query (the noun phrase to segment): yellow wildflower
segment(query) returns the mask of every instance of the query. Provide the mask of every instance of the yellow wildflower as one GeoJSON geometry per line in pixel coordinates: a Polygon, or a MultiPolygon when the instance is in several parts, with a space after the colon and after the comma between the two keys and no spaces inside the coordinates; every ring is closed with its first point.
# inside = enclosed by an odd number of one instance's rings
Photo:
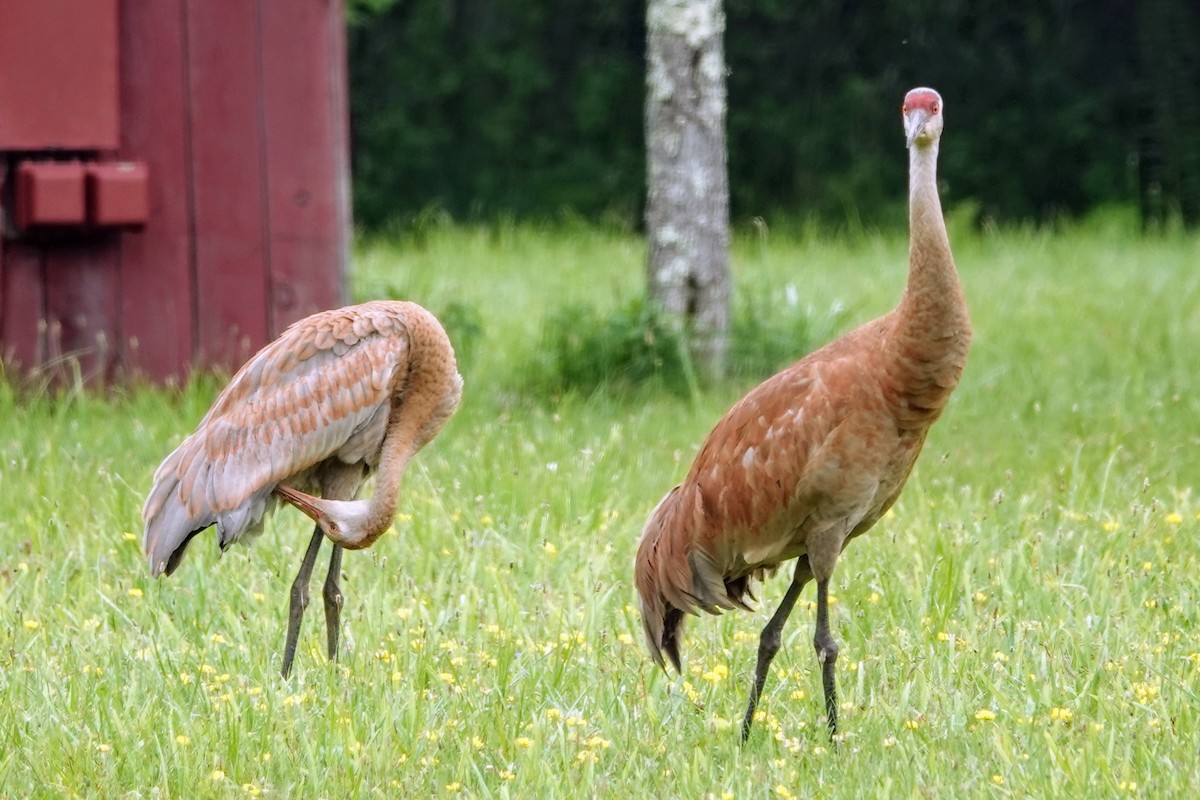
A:
{"type": "Polygon", "coordinates": [[[976,711],[974,716],[977,721],[992,721],[996,719],[996,715],[995,712],[987,708],[981,708],[976,711]]]}
{"type": "Polygon", "coordinates": [[[720,683],[728,677],[729,673],[728,668],[722,664],[716,664],[711,670],[704,672],[702,677],[707,681],[711,683],[720,683]]]}
{"type": "Polygon", "coordinates": [[[1131,687],[1136,701],[1141,704],[1145,704],[1154,700],[1159,695],[1159,685],[1155,683],[1145,682],[1134,682],[1131,687]]]}

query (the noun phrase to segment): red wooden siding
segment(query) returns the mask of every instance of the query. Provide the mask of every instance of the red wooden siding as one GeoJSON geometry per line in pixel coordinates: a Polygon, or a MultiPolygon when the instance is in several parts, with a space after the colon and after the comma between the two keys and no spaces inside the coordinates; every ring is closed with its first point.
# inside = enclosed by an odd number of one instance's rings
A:
{"type": "MultiPolygon", "coordinates": [[[[142,228],[80,228],[23,233],[0,245],[0,355],[23,368],[44,367],[60,355],[76,354],[86,375],[102,378],[133,371],[157,380],[182,377],[195,365],[232,369],[294,319],[343,302],[349,218],[344,25],[342,3],[316,0],[52,0],[58,15],[99,2],[117,3],[113,48],[119,55],[119,145],[115,148],[102,144],[71,153],[82,160],[129,160],[146,164],[149,176],[149,218],[142,228]]],[[[0,117],[20,110],[6,107],[0,94],[0,117]]],[[[21,153],[52,161],[56,153],[21,153]]],[[[10,203],[11,191],[0,192],[0,203],[10,203]]],[[[10,4],[25,0],[0,0],[0,11],[10,4]]]]}
{"type": "Polygon", "coordinates": [[[214,311],[200,315],[198,331],[201,361],[232,366],[246,359],[255,345],[268,339],[266,287],[268,279],[267,224],[263,193],[264,154],[263,119],[265,110],[261,90],[259,14],[262,3],[227,2],[218,14],[203,0],[185,2],[189,57],[188,86],[190,97],[192,196],[195,231],[196,294],[199,306],[214,311]]]}
{"type": "Polygon", "coordinates": [[[263,94],[266,108],[266,197],[269,227],[271,321],[278,327],[321,307],[323,298],[339,291],[338,274],[327,261],[349,228],[348,165],[329,158],[328,151],[348,156],[344,25],[330,26],[327,21],[328,11],[322,4],[270,0],[262,5],[263,94]],[[307,42],[310,49],[301,56],[294,48],[297,36],[307,42]],[[326,142],[325,153],[311,146],[313,142],[326,142]],[[326,191],[314,191],[314,187],[327,187],[326,191]]]}
{"type": "Polygon", "coordinates": [[[47,356],[44,332],[46,323],[45,286],[42,253],[36,248],[20,242],[5,242],[3,249],[3,270],[0,294],[0,339],[4,346],[0,354],[7,361],[26,366],[46,363],[47,356]]]}
{"type": "Polygon", "coordinates": [[[117,144],[117,55],[116,45],[117,0],[0,0],[0,109],[14,109],[21,113],[0,114],[0,150],[14,150],[111,148],[117,144]]]}
{"type": "Polygon", "coordinates": [[[194,293],[195,274],[192,259],[188,148],[188,97],[186,89],[187,62],[184,23],[180,2],[122,0],[120,11],[121,158],[144,160],[150,172],[150,216],[143,232],[121,235],[121,312],[125,365],[158,380],[181,374],[197,354],[194,293]]]}

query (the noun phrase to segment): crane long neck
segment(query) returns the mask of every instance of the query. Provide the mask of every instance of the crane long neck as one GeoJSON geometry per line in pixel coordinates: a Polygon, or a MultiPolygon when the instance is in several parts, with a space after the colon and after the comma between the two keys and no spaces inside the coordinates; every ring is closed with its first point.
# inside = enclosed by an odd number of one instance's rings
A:
{"type": "Polygon", "coordinates": [[[399,487],[409,461],[416,449],[414,442],[416,434],[410,414],[399,414],[394,409],[384,439],[377,470],[374,492],[368,503],[365,536],[361,546],[369,546],[391,526],[398,504],[399,487]]]}
{"type": "Polygon", "coordinates": [[[938,145],[936,140],[928,145],[914,144],[910,149],[910,194],[909,211],[910,233],[910,265],[905,302],[918,308],[959,305],[962,299],[944,220],[936,180],[938,145]]]}
{"type": "Polygon", "coordinates": [[[889,367],[896,393],[898,418],[907,426],[922,428],[938,417],[962,372],[971,335],[967,308],[951,252],[936,183],[937,140],[928,144],[915,143],[910,149],[910,260],[907,286],[903,298],[894,313],[890,336],[892,360],[889,367]]]}
{"type": "Polygon", "coordinates": [[[374,494],[367,503],[361,538],[349,547],[355,548],[368,547],[390,528],[396,512],[400,485],[411,458],[437,434],[455,410],[461,397],[462,379],[458,373],[452,348],[441,329],[430,316],[429,321],[410,320],[412,361],[393,398],[387,428],[380,451],[374,494]]]}

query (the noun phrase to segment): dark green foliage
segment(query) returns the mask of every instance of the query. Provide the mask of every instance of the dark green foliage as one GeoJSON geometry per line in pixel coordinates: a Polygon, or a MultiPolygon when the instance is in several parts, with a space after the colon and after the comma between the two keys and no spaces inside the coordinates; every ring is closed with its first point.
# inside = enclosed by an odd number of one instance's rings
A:
{"type": "Polygon", "coordinates": [[[513,0],[458,0],[454,3],[405,0],[376,17],[363,17],[350,28],[352,129],[356,215],[368,227],[409,218],[429,206],[446,208],[455,218],[491,218],[501,213],[548,216],[567,208],[590,214],[612,210],[629,217],[639,208],[644,168],[641,150],[641,91],[644,30],[642,3],[629,0],[600,4],[571,0],[551,4],[513,0]]]}
{"type": "Polygon", "coordinates": [[[1200,46],[1200,3],[1192,2],[1144,2],[1137,5],[1137,58],[1142,67],[1138,84],[1138,157],[1143,219],[1159,224],[1177,216],[1191,225],[1200,222],[1200,46]]]}
{"type": "MultiPolygon", "coordinates": [[[[556,394],[569,391],[628,390],[646,385],[658,386],[683,395],[697,390],[697,381],[680,328],[639,295],[608,313],[589,305],[575,305],[554,310],[543,322],[540,344],[527,373],[526,386],[538,393],[556,394]]],[[[729,355],[729,372],[732,377],[762,379],[785,367],[834,336],[842,326],[845,314],[838,308],[823,316],[801,306],[786,290],[778,296],[765,292],[742,292],[736,297],[729,355]]]]}
{"type": "Polygon", "coordinates": [[[681,393],[694,386],[695,380],[685,342],[680,331],[642,297],[637,297],[608,313],[589,305],[572,305],[551,312],[543,322],[540,343],[529,369],[528,386],[538,392],[559,393],[572,390],[588,393],[601,389],[627,389],[650,383],[681,393]]]}
{"type": "Polygon", "coordinates": [[[763,378],[776,372],[833,338],[845,328],[846,310],[838,306],[822,316],[810,308],[801,306],[795,288],[790,286],[779,292],[740,289],[735,297],[728,364],[730,375],[751,378],[763,378]]]}
{"type": "Polygon", "coordinates": [[[450,340],[453,344],[460,370],[468,370],[472,362],[476,347],[485,332],[482,316],[476,307],[460,302],[452,301],[436,310],[435,314],[444,327],[450,340]]]}
{"type": "MultiPolygon", "coordinates": [[[[973,201],[984,219],[1019,220],[1081,214],[1102,205],[1139,206],[1145,219],[1200,220],[1200,15],[1196,0],[1022,0],[1005,4],[963,0],[742,0],[727,3],[728,126],[731,199],[734,218],[815,217],[852,228],[903,224],[905,167],[897,106],[904,91],[916,85],[934,85],[946,98],[948,125],[940,172],[948,205],[973,201]]],[[[611,215],[636,224],[643,202],[644,2],[490,0],[357,0],[353,7],[350,41],[355,202],[358,220],[370,227],[397,221],[404,227],[425,209],[442,209],[456,219],[611,215]]]]}

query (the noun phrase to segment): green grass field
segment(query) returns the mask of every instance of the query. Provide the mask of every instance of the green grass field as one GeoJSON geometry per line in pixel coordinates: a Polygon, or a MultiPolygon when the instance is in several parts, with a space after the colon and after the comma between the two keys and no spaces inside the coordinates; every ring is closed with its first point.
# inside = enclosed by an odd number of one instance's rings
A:
{"type": "MultiPolygon", "coordinates": [[[[545,314],[570,301],[614,307],[642,289],[643,248],[636,236],[581,227],[428,228],[400,242],[364,241],[356,248],[355,297],[404,296],[436,309],[470,309],[477,324],[461,344],[467,393],[460,411],[407,475],[394,532],[344,562],[344,651],[337,665],[326,663],[321,602],[310,606],[292,679],[279,678],[288,589],[311,530],[299,513],[283,510],[256,544],[218,555],[215,533],[197,539],[180,571],[161,582],[149,578],[140,547],[140,508],[155,466],[198,421],[221,384],[206,378],[179,390],[126,389],[112,397],[23,395],[0,379],[0,797],[661,797],[665,798],[1191,796],[1200,780],[1200,495],[1200,237],[1174,233],[1143,240],[1117,219],[1059,231],[951,232],[977,332],[965,377],[897,506],[844,554],[832,586],[844,739],[832,747],[824,727],[809,588],[793,615],[747,747],[736,737],[760,629],[787,586],[782,574],[763,587],[760,612],[699,619],[689,626],[683,678],[659,672],[646,657],[629,579],[643,518],[686,469],[704,434],[748,384],[738,381],[686,397],[662,391],[536,400],[521,390],[545,314]]],[[[907,249],[903,235],[827,239],[743,234],[734,246],[738,290],[809,311],[840,331],[892,307],[903,288],[907,249]]]]}

